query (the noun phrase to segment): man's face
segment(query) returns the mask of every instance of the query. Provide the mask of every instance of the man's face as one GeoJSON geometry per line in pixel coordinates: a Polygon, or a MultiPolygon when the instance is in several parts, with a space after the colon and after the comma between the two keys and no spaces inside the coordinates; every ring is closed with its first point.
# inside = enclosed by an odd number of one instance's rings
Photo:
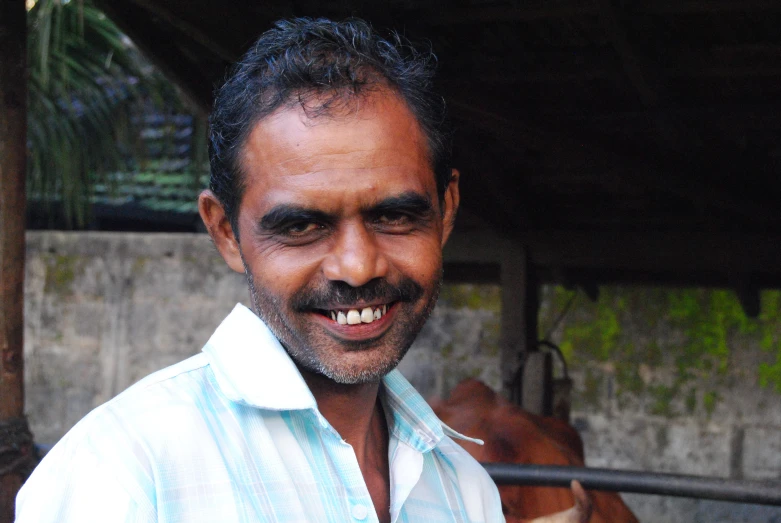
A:
{"type": "Polygon", "coordinates": [[[309,119],[299,107],[282,109],[261,121],[248,136],[241,162],[246,187],[239,210],[240,244],[236,244],[240,258],[220,248],[232,268],[247,271],[255,311],[269,326],[298,365],[341,383],[362,383],[377,380],[395,367],[422,327],[434,304],[441,279],[442,247],[450,231],[458,200],[456,180],[452,183],[443,202],[439,201],[423,133],[406,105],[393,94],[380,89],[335,114],[309,119]]]}

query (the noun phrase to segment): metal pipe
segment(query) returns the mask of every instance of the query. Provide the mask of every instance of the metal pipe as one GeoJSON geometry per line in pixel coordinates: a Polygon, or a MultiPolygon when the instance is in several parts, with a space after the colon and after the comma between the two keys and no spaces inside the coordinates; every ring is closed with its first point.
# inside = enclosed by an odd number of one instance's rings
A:
{"type": "Polygon", "coordinates": [[[745,503],[781,506],[781,482],[766,482],[703,477],[698,476],[604,469],[599,468],[485,463],[483,465],[497,485],[540,486],[569,487],[571,480],[577,479],[585,489],[685,497],[745,503]]]}

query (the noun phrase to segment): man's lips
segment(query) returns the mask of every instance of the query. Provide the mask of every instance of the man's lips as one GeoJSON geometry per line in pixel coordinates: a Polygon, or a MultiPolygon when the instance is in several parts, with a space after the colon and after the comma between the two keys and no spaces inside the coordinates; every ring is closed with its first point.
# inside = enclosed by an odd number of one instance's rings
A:
{"type": "Polygon", "coordinates": [[[388,304],[377,304],[373,305],[367,304],[366,305],[347,307],[342,307],[332,308],[326,311],[325,315],[330,317],[334,321],[341,325],[357,325],[362,323],[366,324],[371,323],[382,318],[383,315],[387,313],[388,304]]]}
{"type": "Polygon", "coordinates": [[[387,304],[379,304],[356,307],[349,307],[324,310],[320,309],[312,311],[317,320],[321,323],[330,331],[339,337],[352,340],[365,340],[382,335],[390,325],[395,314],[398,302],[392,302],[387,304]]]}

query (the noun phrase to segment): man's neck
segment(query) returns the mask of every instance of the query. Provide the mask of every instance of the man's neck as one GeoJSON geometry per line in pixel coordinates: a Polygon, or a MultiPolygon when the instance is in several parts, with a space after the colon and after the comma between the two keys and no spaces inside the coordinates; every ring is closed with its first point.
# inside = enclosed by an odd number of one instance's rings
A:
{"type": "Polygon", "coordinates": [[[347,443],[353,447],[362,472],[365,466],[371,466],[376,459],[376,450],[383,447],[386,457],[388,441],[386,421],[378,398],[380,382],[351,385],[339,384],[319,374],[315,374],[303,369],[299,369],[305,381],[316,400],[320,412],[347,443]]]}
{"type": "Polygon", "coordinates": [[[388,453],[388,429],[383,410],[378,397],[380,382],[356,385],[344,385],[338,384],[320,375],[298,368],[317,402],[319,411],[346,442],[352,446],[361,472],[370,495],[380,522],[385,523],[390,521],[390,477],[388,453]]]}

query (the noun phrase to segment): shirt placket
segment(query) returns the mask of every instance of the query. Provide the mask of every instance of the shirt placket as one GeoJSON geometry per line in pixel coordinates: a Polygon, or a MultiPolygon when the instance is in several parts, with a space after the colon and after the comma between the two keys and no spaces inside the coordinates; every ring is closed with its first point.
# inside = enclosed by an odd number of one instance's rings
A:
{"type": "Polygon", "coordinates": [[[316,413],[317,418],[324,435],[329,441],[326,446],[333,459],[338,471],[339,478],[332,478],[332,480],[341,482],[346,492],[346,498],[344,502],[346,516],[345,521],[350,521],[358,523],[378,523],[378,518],[369,492],[360,469],[353,447],[345,441],[341,437],[322,415],[316,413]]]}
{"type": "Polygon", "coordinates": [[[391,490],[391,523],[396,523],[401,513],[404,504],[412,491],[419,481],[422,473],[424,460],[422,453],[397,440],[392,442],[392,451],[389,457],[391,490]]]}

